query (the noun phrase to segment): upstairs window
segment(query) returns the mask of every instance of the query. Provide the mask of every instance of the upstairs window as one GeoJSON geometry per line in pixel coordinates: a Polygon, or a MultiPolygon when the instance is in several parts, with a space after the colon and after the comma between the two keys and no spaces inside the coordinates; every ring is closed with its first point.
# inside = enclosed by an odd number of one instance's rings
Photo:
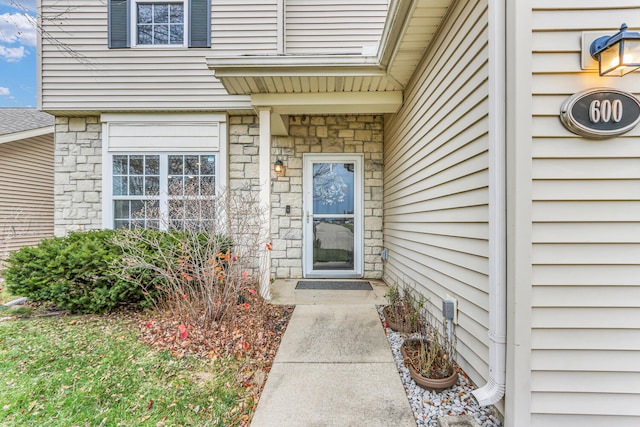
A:
{"type": "Polygon", "coordinates": [[[148,47],[153,46],[178,47],[211,47],[211,0],[108,0],[108,48],[148,47]]]}
{"type": "Polygon", "coordinates": [[[136,45],[184,45],[185,24],[184,3],[180,2],[171,3],[157,2],[134,2],[136,17],[135,29],[136,37],[136,45]]]}

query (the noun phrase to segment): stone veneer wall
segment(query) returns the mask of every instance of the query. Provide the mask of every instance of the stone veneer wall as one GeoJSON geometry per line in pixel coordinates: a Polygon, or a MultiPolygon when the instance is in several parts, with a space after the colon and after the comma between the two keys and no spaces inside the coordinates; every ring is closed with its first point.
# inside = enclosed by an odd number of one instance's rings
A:
{"type": "Polygon", "coordinates": [[[98,117],[56,117],[55,128],[54,187],[54,235],[63,236],[72,231],[98,229],[102,228],[102,202],[101,198],[102,172],[102,128],[98,117]]]}
{"type": "Polygon", "coordinates": [[[383,264],[380,256],[383,246],[382,218],[383,208],[383,117],[367,115],[345,115],[343,116],[293,116],[289,118],[290,137],[274,137],[272,143],[272,165],[278,157],[285,164],[285,175],[276,179],[272,186],[272,218],[271,229],[273,245],[272,258],[272,273],[275,278],[302,278],[302,228],[303,224],[302,185],[303,153],[364,153],[364,274],[366,278],[382,278],[383,264]],[[291,208],[290,214],[286,214],[285,208],[288,204],[291,208]]]}
{"type": "Polygon", "coordinates": [[[253,191],[257,197],[260,188],[259,175],[259,122],[257,116],[249,115],[244,116],[230,116],[228,119],[229,127],[228,131],[229,139],[229,183],[230,191],[253,191]]]}
{"type": "MultiPolygon", "coordinates": [[[[271,165],[278,158],[282,159],[286,169],[285,175],[272,181],[272,274],[274,278],[302,278],[302,158],[304,153],[364,153],[364,248],[364,271],[367,278],[382,278],[383,266],[380,258],[383,242],[382,224],[383,184],[383,116],[349,115],[345,116],[290,116],[290,137],[273,137],[271,165]],[[285,208],[289,204],[291,213],[286,215],[285,208]]],[[[98,229],[102,227],[101,211],[102,159],[101,125],[98,117],[57,117],[55,133],[55,235],[60,236],[78,230],[98,229]]],[[[229,116],[229,190],[259,192],[259,124],[257,116],[229,116]]]]}

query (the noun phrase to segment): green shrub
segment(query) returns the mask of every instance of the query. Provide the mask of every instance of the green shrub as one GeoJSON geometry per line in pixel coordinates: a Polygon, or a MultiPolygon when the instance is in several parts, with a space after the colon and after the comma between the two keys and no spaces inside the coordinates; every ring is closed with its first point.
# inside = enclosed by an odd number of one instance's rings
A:
{"type": "Polygon", "coordinates": [[[8,289],[15,295],[25,296],[34,301],[49,301],[70,312],[87,313],[99,313],[108,311],[123,303],[140,303],[147,299],[143,288],[136,282],[122,276],[118,270],[113,267],[114,261],[122,257],[122,249],[112,241],[117,230],[102,230],[100,231],[77,232],[63,238],[56,237],[44,240],[36,247],[25,247],[12,253],[6,261],[8,266],[4,272],[8,289]]]}
{"type": "MultiPolygon", "coordinates": [[[[179,254],[203,250],[211,239],[203,232],[194,240],[187,239],[183,231],[136,230],[138,234],[145,237],[131,243],[139,257],[145,260],[146,267],[122,267],[127,265],[123,249],[117,242],[128,238],[131,230],[101,230],[73,233],[63,238],[57,237],[46,239],[35,247],[24,247],[10,254],[6,261],[7,269],[3,272],[8,290],[14,295],[26,296],[33,301],[47,301],[73,313],[104,313],[124,304],[136,304],[144,306],[154,303],[166,283],[166,276],[158,272],[170,265],[177,265],[179,254]]],[[[229,240],[221,237],[225,251],[231,247],[229,240]]]]}

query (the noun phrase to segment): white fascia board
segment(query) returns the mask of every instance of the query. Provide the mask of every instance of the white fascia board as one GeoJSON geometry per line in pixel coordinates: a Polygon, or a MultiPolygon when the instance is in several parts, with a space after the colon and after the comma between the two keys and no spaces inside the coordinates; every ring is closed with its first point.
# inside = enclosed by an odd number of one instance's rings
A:
{"type": "Polygon", "coordinates": [[[54,126],[49,126],[41,128],[33,129],[25,131],[12,133],[4,135],[0,135],[0,144],[41,136],[54,133],[54,126]]]}
{"type": "Polygon", "coordinates": [[[369,76],[386,75],[386,70],[380,64],[377,56],[340,55],[286,56],[266,55],[268,56],[253,56],[211,57],[206,59],[208,67],[214,70],[216,77],[282,76],[296,75],[300,76],[311,75],[356,75],[369,76]]]}
{"type": "Polygon", "coordinates": [[[390,0],[387,19],[380,40],[377,53],[378,63],[386,67],[388,66],[397,53],[400,41],[408,23],[409,14],[414,11],[418,0],[390,0]]]}
{"type": "Polygon", "coordinates": [[[389,91],[387,92],[351,92],[317,93],[255,94],[251,95],[251,104],[256,110],[262,107],[271,107],[273,112],[277,114],[346,114],[350,113],[365,114],[381,114],[397,112],[403,101],[403,93],[399,91],[389,91]]]}

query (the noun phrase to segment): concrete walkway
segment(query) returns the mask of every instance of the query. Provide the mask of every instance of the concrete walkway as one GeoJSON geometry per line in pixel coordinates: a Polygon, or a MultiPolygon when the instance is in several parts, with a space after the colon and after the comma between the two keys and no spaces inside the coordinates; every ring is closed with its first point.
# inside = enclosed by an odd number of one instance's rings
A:
{"type": "MultiPolygon", "coordinates": [[[[314,305],[297,305],[284,336],[265,386],[252,422],[251,427],[306,426],[416,426],[415,421],[374,304],[338,304],[318,303],[314,305]]],[[[326,300],[330,301],[336,296],[331,296],[326,300]]]]}

